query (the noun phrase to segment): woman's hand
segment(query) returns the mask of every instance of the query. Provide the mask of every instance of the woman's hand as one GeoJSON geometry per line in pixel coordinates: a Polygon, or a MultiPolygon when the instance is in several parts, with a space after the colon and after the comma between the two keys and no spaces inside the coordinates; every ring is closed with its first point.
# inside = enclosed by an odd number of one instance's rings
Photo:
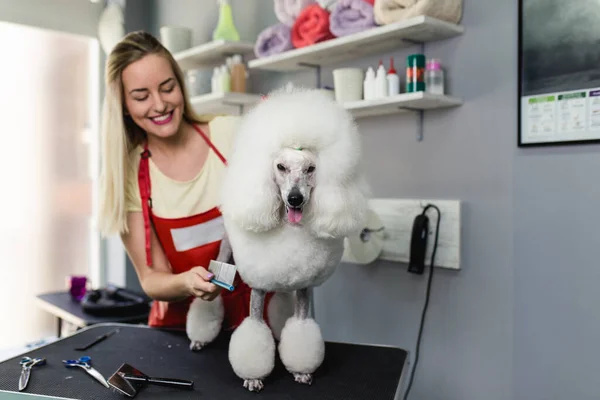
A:
{"type": "Polygon", "coordinates": [[[195,267],[184,273],[186,287],[191,295],[198,297],[206,301],[213,301],[220,293],[221,287],[210,282],[214,275],[202,267],[195,267]]]}

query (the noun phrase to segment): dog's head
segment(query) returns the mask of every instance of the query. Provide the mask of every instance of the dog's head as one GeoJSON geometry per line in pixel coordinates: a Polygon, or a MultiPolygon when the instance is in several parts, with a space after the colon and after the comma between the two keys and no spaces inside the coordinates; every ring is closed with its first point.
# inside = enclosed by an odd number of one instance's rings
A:
{"type": "Polygon", "coordinates": [[[363,177],[361,154],[360,135],[350,114],[336,102],[319,91],[309,90],[295,90],[290,92],[275,92],[245,115],[236,136],[222,187],[221,210],[226,218],[244,229],[259,232],[267,231],[283,223],[289,223],[311,229],[318,237],[340,237],[360,229],[366,218],[368,190],[363,177]]]}
{"type": "Polygon", "coordinates": [[[273,173],[275,182],[278,187],[282,202],[283,202],[287,221],[292,224],[296,224],[301,223],[304,209],[310,202],[312,191],[315,185],[316,179],[317,158],[310,151],[299,148],[285,148],[276,156],[273,162],[273,173]]]}

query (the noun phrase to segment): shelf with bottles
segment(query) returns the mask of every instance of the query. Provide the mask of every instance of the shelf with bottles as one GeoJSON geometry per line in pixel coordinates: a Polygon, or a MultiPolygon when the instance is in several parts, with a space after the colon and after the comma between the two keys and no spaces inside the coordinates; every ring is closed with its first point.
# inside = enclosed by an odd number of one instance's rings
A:
{"type": "Polygon", "coordinates": [[[277,55],[253,59],[248,62],[248,68],[255,69],[277,71],[293,71],[302,69],[308,66],[319,66],[332,65],[378,53],[384,53],[404,47],[451,38],[463,34],[464,27],[426,16],[419,16],[391,24],[377,27],[350,35],[329,40],[301,48],[289,50],[277,55]]]}
{"type": "Polygon", "coordinates": [[[460,106],[463,100],[452,96],[440,95],[419,91],[420,92],[403,93],[376,99],[344,102],[343,105],[355,118],[359,118],[388,115],[402,112],[417,111],[422,111],[460,106]]]}
{"type": "Polygon", "coordinates": [[[369,66],[366,71],[361,68],[340,68],[333,71],[334,83],[334,91],[336,99],[357,118],[391,114],[409,111],[423,112],[427,110],[459,106],[463,103],[461,99],[448,95],[445,86],[445,73],[439,59],[426,59],[425,54],[412,54],[407,57],[406,63],[407,67],[399,73],[394,64],[394,58],[390,57],[387,70],[382,60],[375,66],[369,66]]]}
{"type": "Polygon", "coordinates": [[[215,40],[174,54],[174,58],[183,70],[188,70],[203,67],[213,67],[223,63],[226,58],[236,54],[243,56],[247,60],[254,57],[254,44],[246,42],[222,40],[215,40]]]}
{"type": "Polygon", "coordinates": [[[197,112],[203,114],[216,114],[239,115],[243,114],[246,109],[252,106],[262,99],[260,95],[248,93],[230,92],[214,92],[212,93],[195,96],[190,99],[192,105],[197,112]]]}

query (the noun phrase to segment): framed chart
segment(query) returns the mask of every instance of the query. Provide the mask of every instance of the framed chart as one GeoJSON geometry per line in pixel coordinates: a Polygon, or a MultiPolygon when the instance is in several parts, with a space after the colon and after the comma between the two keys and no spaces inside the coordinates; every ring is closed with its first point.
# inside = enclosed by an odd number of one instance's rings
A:
{"type": "Polygon", "coordinates": [[[519,71],[518,120],[518,147],[595,143],[600,143],[600,28],[600,1],[580,0],[519,0],[519,23],[518,64],[519,71]]]}

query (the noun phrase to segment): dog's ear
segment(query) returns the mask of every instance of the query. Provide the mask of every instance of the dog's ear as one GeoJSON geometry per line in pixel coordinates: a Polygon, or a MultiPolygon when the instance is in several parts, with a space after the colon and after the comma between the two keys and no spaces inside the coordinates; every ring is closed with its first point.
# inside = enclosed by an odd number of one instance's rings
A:
{"type": "Polygon", "coordinates": [[[327,182],[317,183],[312,195],[309,218],[311,230],[319,237],[328,238],[338,238],[350,235],[365,227],[368,207],[368,197],[369,189],[363,176],[359,176],[344,182],[327,182]]]}
{"type": "Polygon", "coordinates": [[[229,219],[242,229],[257,232],[267,231],[278,225],[281,219],[281,201],[279,191],[274,179],[270,159],[266,158],[252,158],[247,156],[251,152],[241,152],[226,169],[221,191],[221,211],[225,217],[229,219]]]}

